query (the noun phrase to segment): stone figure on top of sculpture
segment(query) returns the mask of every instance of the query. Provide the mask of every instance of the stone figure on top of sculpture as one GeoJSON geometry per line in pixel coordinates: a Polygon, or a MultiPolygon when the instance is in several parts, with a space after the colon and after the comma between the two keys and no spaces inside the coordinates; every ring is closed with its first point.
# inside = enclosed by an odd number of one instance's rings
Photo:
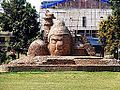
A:
{"type": "Polygon", "coordinates": [[[72,37],[69,30],[68,29],[65,25],[65,23],[63,21],[57,20],[53,26],[51,28],[48,35],[48,40],[49,44],[48,42],[48,47],[50,54],[50,55],[55,56],[61,56],[70,55],[71,54],[72,44],[72,37]]]}
{"type": "MultiPolygon", "coordinates": [[[[81,55],[90,55],[90,52],[95,53],[93,49],[89,43],[89,45],[82,42],[81,41],[81,40],[77,42],[81,42],[80,44],[82,43],[81,47],[82,45],[83,47],[76,48],[75,43],[76,43],[73,38],[70,32],[66,26],[65,27],[65,22],[61,20],[55,20],[53,24],[53,19],[55,19],[54,14],[53,14],[48,11],[45,13],[45,17],[43,19],[45,20],[44,27],[44,40],[37,40],[33,41],[29,47],[28,52],[28,56],[43,56],[47,55],[56,56],[64,56],[81,55]]],[[[94,55],[93,53],[92,55],[94,55]]]]}

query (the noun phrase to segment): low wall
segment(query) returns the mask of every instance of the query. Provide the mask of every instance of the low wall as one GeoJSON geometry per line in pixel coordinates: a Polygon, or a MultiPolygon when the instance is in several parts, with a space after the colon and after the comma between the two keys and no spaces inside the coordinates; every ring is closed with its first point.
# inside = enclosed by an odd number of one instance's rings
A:
{"type": "Polygon", "coordinates": [[[120,62],[114,59],[105,59],[98,57],[90,57],[86,56],[82,57],[78,56],[65,56],[53,57],[48,56],[44,57],[37,57],[35,58],[31,61],[29,61],[25,62],[24,60],[20,61],[21,60],[16,60],[15,62],[8,64],[4,65],[0,65],[0,72],[16,72],[21,71],[19,72],[24,71],[120,71],[120,62]]]}
{"type": "Polygon", "coordinates": [[[99,66],[95,65],[97,66],[92,65],[90,66],[91,65],[87,66],[83,66],[71,65],[44,65],[36,66],[32,65],[34,66],[5,66],[4,70],[0,71],[3,72],[15,72],[30,71],[93,71],[91,72],[96,71],[108,71],[119,72],[120,70],[120,65],[118,66],[119,65],[115,66],[110,66],[104,65],[106,66],[102,65],[104,66],[99,66]]]}

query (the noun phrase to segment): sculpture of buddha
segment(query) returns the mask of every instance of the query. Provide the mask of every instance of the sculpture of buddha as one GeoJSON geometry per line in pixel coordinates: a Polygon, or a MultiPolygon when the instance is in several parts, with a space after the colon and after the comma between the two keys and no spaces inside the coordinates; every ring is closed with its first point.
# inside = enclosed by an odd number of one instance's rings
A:
{"type": "Polygon", "coordinates": [[[49,41],[48,48],[51,55],[52,56],[64,56],[72,54],[71,53],[71,46],[72,40],[70,32],[67,27],[66,27],[64,22],[59,20],[57,20],[51,28],[49,33],[48,36],[48,43],[49,41]]]}

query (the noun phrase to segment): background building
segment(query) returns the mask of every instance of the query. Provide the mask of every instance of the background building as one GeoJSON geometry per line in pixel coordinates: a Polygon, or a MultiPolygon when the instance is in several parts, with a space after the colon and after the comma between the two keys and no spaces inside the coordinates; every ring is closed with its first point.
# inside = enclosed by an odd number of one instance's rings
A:
{"type": "Polygon", "coordinates": [[[47,10],[48,10],[53,13],[54,13],[54,14],[57,19],[61,19],[65,21],[66,24],[71,32],[73,36],[76,35],[84,35],[88,37],[97,37],[97,32],[99,28],[99,22],[103,19],[107,18],[111,13],[112,10],[110,9],[110,5],[108,1],[109,0],[49,0],[51,1],[47,0],[49,1],[44,1],[41,3],[40,18],[41,16],[40,20],[41,22],[45,22],[43,20],[44,14],[46,11],[47,10]]]}
{"type": "Polygon", "coordinates": [[[9,42],[13,40],[13,36],[11,32],[0,32],[0,50],[4,49],[4,50],[8,48],[9,46],[9,42]]]}
{"type": "Polygon", "coordinates": [[[50,0],[46,0],[41,3],[40,16],[40,20],[44,25],[44,21],[43,18],[46,12],[46,10],[48,10],[53,13],[54,13],[54,15],[57,19],[61,19],[65,21],[66,26],[68,27],[71,32],[71,33],[76,40],[74,41],[79,42],[80,35],[86,36],[91,45],[95,47],[96,51],[100,56],[102,53],[102,46],[99,42],[98,36],[99,22],[104,19],[107,19],[111,14],[112,10],[110,8],[110,2],[109,4],[108,0],[50,0]]]}

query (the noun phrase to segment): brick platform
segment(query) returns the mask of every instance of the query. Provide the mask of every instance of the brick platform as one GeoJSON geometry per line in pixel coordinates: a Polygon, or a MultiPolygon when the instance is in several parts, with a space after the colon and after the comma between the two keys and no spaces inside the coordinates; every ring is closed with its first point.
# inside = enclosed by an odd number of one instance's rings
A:
{"type": "MultiPolygon", "coordinates": [[[[85,66],[84,64],[84,66],[80,65],[82,66],[72,65],[41,65],[37,66],[33,65],[34,66],[28,65],[26,66],[2,66],[3,67],[5,68],[2,70],[0,70],[0,72],[15,72],[30,71],[110,71],[119,72],[120,70],[120,65],[110,65],[112,66],[108,65],[89,65],[85,66]]],[[[0,67],[1,69],[1,66],[0,67]]]]}
{"type": "Polygon", "coordinates": [[[82,56],[56,56],[58,57],[45,56],[39,57],[41,56],[33,58],[33,59],[34,60],[29,63],[24,63],[24,62],[22,63],[18,62],[18,63],[16,62],[12,64],[2,65],[0,67],[0,72],[16,72],[21,71],[19,72],[24,71],[120,71],[120,66],[119,62],[113,59],[103,59],[99,57],[84,56],[80,57],[82,56]]]}

